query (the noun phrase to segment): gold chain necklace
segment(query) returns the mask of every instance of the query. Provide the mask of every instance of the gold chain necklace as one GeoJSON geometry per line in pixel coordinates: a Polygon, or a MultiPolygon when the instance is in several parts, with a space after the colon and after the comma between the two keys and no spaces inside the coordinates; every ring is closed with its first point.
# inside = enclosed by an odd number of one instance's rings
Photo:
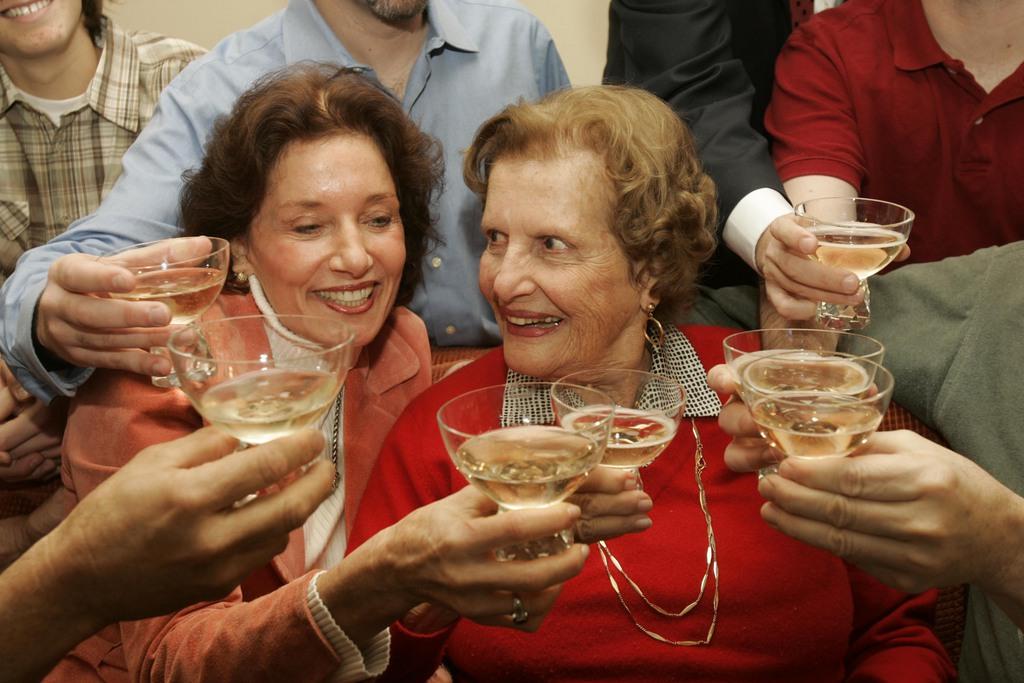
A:
{"type": "Polygon", "coordinates": [[[696,441],[695,462],[695,477],[699,493],[700,506],[705,518],[708,543],[706,554],[706,567],[697,597],[679,611],[666,610],[652,602],[646,597],[641,589],[629,576],[617,558],[612,554],[605,541],[599,541],[598,545],[603,563],[611,585],[620,603],[636,627],[647,636],[657,641],[676,646],[697,646],[710,644],[717,624],[719,601],[719,577],[716,546],[710,513],[708,509],[706,493],[702,481],[702,473],[706,466],[704,458],[702,442],[694,419],[691,417],[691,427],[696,441]],[[713,576],[714,583],[713,606],[713,615],[705,638],[701,640],[671,640],[647,628],[640,623],[624,599],[614,576],[609,561],[649,608],[666,617],[680,618],[691,612],[702,601],[709,578],[713,576]]]}

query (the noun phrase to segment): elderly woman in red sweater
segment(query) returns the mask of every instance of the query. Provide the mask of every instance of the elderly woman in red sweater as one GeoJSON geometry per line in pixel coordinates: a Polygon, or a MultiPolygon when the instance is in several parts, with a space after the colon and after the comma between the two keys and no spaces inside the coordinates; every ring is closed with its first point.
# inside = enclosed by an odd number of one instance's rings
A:
{"type": "MultiPolygon", "coordinates": [[[[686,416],[671,446],[643,472],[643,490],[653,499],[652,528],[608,541],[610,554],[591,552],[581,575],[567,583],[538,636],[491,629],[461,619],[420,634],[421,645],[430,640],[455,680],[518,681],[530,680],[739,681],[949,680],[954,671],[930,627],[934,595],[907,596],[888,588],[835,557],[792,540],[761,523],[755,481],[727,470],[721,457],[729,439],[716,425],[721,398],[705,384],[706,369],[722,362],[721,340],[730,330],[693,326],[677,328],[657,321],[664,311],[687,306],[694,296],[698,269],[712,251],[716,213],[713,183],[701,170],[691,135],[671,110],[655,97],[634,89],[595,87],[557,93],[536,104],[512,105],[483,125],[465,158],[465,181],[485,199],[482,229],[488,245],[480,263],[479,285],[492,304],[505,344],[429,389],[410,405],[387,438],[362,503],[352,538],[353,545],[412,511],[466,485],[448,457],[437,428],[436,412],[447,400],[474,388],[532,378],[551,380],[574,371],[605,367],[647,369],[675,377],[687,390],[686,416]],[[653,610],[650,603],[684,614],[673,617],[653,610]]],[[[387,676],[406,681],[405,658],[396,650],[387,676]]]]}
{"type": "MultiPolygon", "coordinates": [[[[424,602],[436,603],[484,622],[535,629],[546,611],[540,607],[526,624],[513,623],[504,616],[507,590],[520,590],[549,606],[560,582],[578,573],[586,553],[582,547],[521,569],[501,564],[485,551],[543,527],[551,534],[579,515],[571,506],[507,520],[491,515],[495,506],[477,492],[461,492],[409,516],[345,557],[347,536],[382,441],[402,409],[430,383],[429,346],[423,322],[404,307],[420,277],[421,260],[432,235],[430,208],[439,177],[436,143],[419,131],[390,94],[352,70],[307,65],[271,76],[246,93],[214,131],[201,166],[187,178],[181,215],[187,233],[216,235],[230,240],[232,281],[207,316],[261,314],[273,318],[295,313],[343,320],[354,333],[359,356],[343,388],[319,425],[327,445],[313,476],[338,476],[336,488],[271,562],[219,601],[198,604],[162,617],[122,623],[85,642],[61,663],[51,680],[220,681],[360,681],[385,669],[390,651],[389,624],[424,602]]],[[[124,372],[98,371],[74,399],[64,446],[66,483],[81,498],[145,446],[187,434],[203,423],[181,390],[154,388],[148,378],[124,372]]],[[[430,657],[421,658],[422,676],[429,676],[437,666],[430,657]]],[[[267,514],[259,498],[246,506],[250,515],[267,514]]],[[[279,341],[272,353],[289,353],[288,341],[279,341]]],[[[182,491],[180,505],[195,504],[189,491],[182,491]]]]}

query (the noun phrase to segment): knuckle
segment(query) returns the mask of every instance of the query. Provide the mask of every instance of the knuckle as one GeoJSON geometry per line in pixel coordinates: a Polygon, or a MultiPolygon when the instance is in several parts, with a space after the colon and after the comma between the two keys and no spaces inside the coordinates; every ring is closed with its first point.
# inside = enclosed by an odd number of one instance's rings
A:
{"type": "Polygon", "coordinates": [[[827,533],[826,540],[826,548],[835,555],[845,560],[851,561],[855,554],[855,549],[851,537],[845,530],[832,527],[830,527],[827,533]]]}
{"type": "Polygon", "coordinates": [[[294,497],[281,500],[280,521],[287,529],[295,529],[302,525],[305,521],[309,514],[309,510],[302,500],[294,497]]]}
{"type": "Polygon", "coordinates": [[[848,499],[843,496],[831,496],[826,503],[825,516],[831,525],[840,528],[849,528],[854,523],[854,517],[853,508],[848,499]]]}
{"type": "Polygon", "coordinates": [[[925,494],[944,494],[954,490],[957,485],[957,477],[955,472],[951,468],[944,466],[928,467],[922,475],[921,482],[921,492],[925,494]]]}
{"type": "Polygon", "coordinates": [[[576,540],[589,543],[594,537],[594,524],[592,520],[588,519],[580,519],[575,526],[574,533],[576,540]]]}
{"type": "Polygon", "coordinates": [[[866,486],[864,470],[855,460],[851,460],[848,467],[842,468],[839,475],[838,483],[839,493],[844,496],[851,498],[861,498],[866,486]]]}

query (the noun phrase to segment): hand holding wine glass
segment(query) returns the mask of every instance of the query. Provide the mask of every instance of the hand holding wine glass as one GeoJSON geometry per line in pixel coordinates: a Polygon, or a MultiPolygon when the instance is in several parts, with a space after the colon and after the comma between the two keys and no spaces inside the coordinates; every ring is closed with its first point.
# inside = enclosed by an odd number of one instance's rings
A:
{"type": "Polygon", "coordinates": [[[818,244],[813,257],[821,263],[851,271],[860,279],[863,292],[863,303],[851,305],[839,305],[822,302],[818,305],[817,319],[822,325],[841,330],[865,328],[870,320],[870,297],[866,279],[881,270],[896,258],[906,245],[914,219],[914,212],[904,207],[890,202],[856,197],[813,198],[798,205],[795,210],[804,227],[817,238],[818,244]]]}
{"type": "MultiPolygon", "coordinates": [[[[164,304],[171,313],[170,325],[187,324],[199,318],[215,300],[224,284],[230,259],[230,244],[223,238],[199,236],[167,239],[133,246],[104,254],[98,259],[106,264],[119,266],[129,271],[135,280],[131,291],[114,291],[107,293],[110,298],[139,302],[151,301],[164,304]]],[[[168,376],[153,376],[155,386],[168,387],[174,385],[174,379],[168,376]]],[[[149,352],[155,355],[167,355],[164,347],[151,347],[149,352]]]]}
{"type": "MultiPolygon", "coordinates": [[[[614,414],[612,399],[601,391],[564,384],[554,395],[571,390],[575,414],[560,420],[552,407],[553,385],[544,381],[491,386],[468,392],[449,401],[438,410],[438,421],[444,442],[456,466],[467,480],[495,501],[501,510],[542,508],[563,500],[575,491],[587,475],[601,460],[614,414]]],[[[502,549],[496,553],[499,559],[531,559],[561,553],[573,544],[570,532],[502,549]]]]}

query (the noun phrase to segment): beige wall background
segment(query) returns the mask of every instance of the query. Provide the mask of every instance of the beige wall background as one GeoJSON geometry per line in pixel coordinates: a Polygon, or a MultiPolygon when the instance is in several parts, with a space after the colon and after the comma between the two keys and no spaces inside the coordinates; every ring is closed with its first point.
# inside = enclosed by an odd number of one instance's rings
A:
{"type": "MultiPolygon", "coordinates": [[[[208,48],[230,33],[247,27],[287,5],[286,0],[105,0],[105,12],[125,28],[148,30],[186,39],[208,48]]],[[[608,0],[519,0],[522,4],[539,17],[552,34],[564,61],[572,82],[577,85],[599,84],[603,68],[608,22],[608,0]]]]}

